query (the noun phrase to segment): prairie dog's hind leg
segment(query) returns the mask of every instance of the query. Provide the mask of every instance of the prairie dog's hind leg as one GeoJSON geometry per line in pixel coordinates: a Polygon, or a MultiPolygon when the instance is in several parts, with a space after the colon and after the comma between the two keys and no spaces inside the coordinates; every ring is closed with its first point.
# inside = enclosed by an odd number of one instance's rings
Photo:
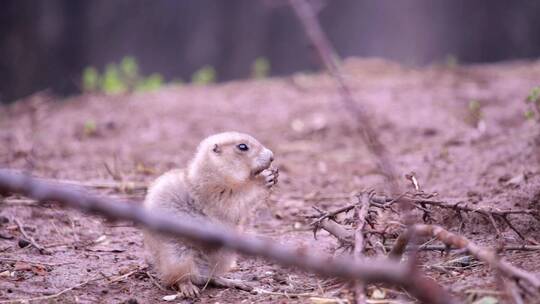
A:
{"type": "Polygon", "coordinates": [[[178,290],[181,295],[188,298],[198,297],[199,293],[199,289],[193,282],[199,275],[197,267],[193,260],[193,258],[189,253],[189,249],[185,248],[180,248],[173,243],[162,243],[157,246],[151,247],[154,254],[154,258],[153,261],[163,283],[168,286],[178,290]]]}

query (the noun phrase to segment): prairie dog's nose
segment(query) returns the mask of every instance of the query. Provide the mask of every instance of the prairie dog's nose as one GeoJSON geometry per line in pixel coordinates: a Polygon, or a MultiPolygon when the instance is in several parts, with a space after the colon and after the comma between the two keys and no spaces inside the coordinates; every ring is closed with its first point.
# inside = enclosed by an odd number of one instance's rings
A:
{"type": "Polygon", "coordinates": [[[269,153],[269,161],[271,162],[275,161],[274,160],[273,152],[271,150],[267,149],[266,148],[268,155],[269,153]]]}

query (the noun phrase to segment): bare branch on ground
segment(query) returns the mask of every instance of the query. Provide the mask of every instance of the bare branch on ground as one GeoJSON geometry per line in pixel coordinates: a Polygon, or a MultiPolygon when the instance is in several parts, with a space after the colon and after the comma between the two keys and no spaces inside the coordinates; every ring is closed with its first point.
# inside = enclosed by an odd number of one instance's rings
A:
{"type": "MultiPolygon", "coordinates": [[[[494,250],[479,246],[466,238],[460,235],[450,232],[439,226],[433,225],[418,224],[413,226],[412,233],[422,236],[434,237],[445,244],[452,247],[466,250],[477,259],[484,262],[505,277],[513,279],[518,283],[526,283],[533,287],[536,293],[540,292],[540,278],[534,274],[512,265],[508,262],[498,256],[494,250]]],[[[403,253],[410,238],[410,233],[407,231],[399,236],[390,254],[391,258],[399,259],[403,253]]]]}

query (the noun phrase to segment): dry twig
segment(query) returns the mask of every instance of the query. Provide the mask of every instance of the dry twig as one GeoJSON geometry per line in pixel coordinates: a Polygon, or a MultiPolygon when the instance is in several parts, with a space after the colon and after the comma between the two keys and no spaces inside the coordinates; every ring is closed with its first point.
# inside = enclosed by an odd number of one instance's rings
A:
{"type": "Polygon", "coordinates": [[[538,219],[539,215],[538,211],[530,209],[502,209],[487,207],[482,207],[478,206],[472,207],[465,202],[461,201],[454,203],[443,201],[428,199],[418,199],[414,198],[408,198],[414,203],[416,207],[424,211],[424,218],[429,217],[428,210],[424,207],[429,206],[433,206],[445,209],[453,210],[458,213],[462,212],[469,213],[475,213],[486,217],[494,227],[498,234],[501,234],[496,224],[495,219],[496,218],[500,219],[507,224],[507,226],[517,234],[521,239],[525,239],[523,235],[517,230],[511,222],[509,216],[512,215],[528,215],[538,219]]]}
{"type": "Polygon", "coordinates": [[[434,237],[445,244],[453,247],[466,250],[477,259],[486,263],[493,269],[508,278],[514,279],[519,283],[524,282],[533,287],[536,293],[540,292],[540,278],[533,274],[512,265],[501,258],[499,258],[495,251],[479,246],[462,236],[450,232],[441,227],[433,225],[418,224],[413,227],[412,232],[407,231],[399,236],[390,254],[394,258],[399,258],[403,253],[412,233],[423,236],[434,237]]]}
{"type": "MultiPolygon", "coordinates": [[[[501,209],[489,207],[471,206],[464,201],[460,201],[453,203],[442,200],[436,200],[423,197],[430,197],[434,196],[423,193],[411,194],[407,192],[395,198],[388,197],[384,195],[373,195],[370,200],[372,206],[379,208],[393,210],[392,207],[399,199],[410,202],[416,208],[424,213],[423,217],[424,221],[428,220],[431,216],[431,210],[427,207],[430,206],[455,211],[461,216],[461,213],[471,213],[478,214],[486,218],[494,227],[498,234],[501,233],[496,223],[495,219],[500,219],[513,231],[522,239],[526,239],[524,237],[511,222],[510,216],[517,215],[527,215],[536,219],[540,219],[540,215],[537,210],[529,209],[501,209]]],[[[353,203],[339,208],[334,211],[326,212],[319,209],[319,214],[307,216],[307,218],[316,218],[311,224],[315,229],[322,228],[324,229],[324,225],[319,225],[323,220],[335,218],[338,214],[350,211],[357,205],[353,203]]]]}
{"type": "MultiPolygon", "coordinates": [[[[302,24],[307,35],[320,56],[326,68],[330,74],[335,80],[338,87],[342,102],[347,112],[351,114],[358,127],[363,140],[370,152],[377,162],[377,165],[380,171],[387,180],[391,193],[400,193],[398,184],[396,171],[391,161],[387,150],[380,140],[378,135],[372,123],[372,118],[364,107],[354,99],[352,91],[346,83],[339,62],[339,57],[326,36],[319,23],[312,7],[306,0],[288,0],[302,24]]],[[[406,202],[400,206],[406,210],[411,209],[406,202]]]]}
{"type": "Polygon", "coordinates": [[[35,239],[29,235],[27,233],[24,228],[22,224],[18,219],[14,219],[14,221],[19,229],[21,233],[24,237],[34,248],[38,249],[41,254],[50,254],[50,251],[49,251],[44,247],[35,241],[35,239]]]}

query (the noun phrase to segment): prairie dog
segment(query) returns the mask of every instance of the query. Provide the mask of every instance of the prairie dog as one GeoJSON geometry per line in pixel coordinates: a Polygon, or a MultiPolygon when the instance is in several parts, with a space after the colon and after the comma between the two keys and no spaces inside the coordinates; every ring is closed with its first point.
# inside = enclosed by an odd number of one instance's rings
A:
{"type": "MultiPolygon", "coordinates": [[[[243,228],[246,218],[253,206],[267,198],[271,187],[277,183],[278,171],[270,168],[273,158],[273,153],[254,138],[246,134],[234,132],[226,132],[213,135],[203,140],[199,145],[195,154],[186,169],[176,169],[163,174],[150,186],[143,206],[148,209],[166,213],[172,216],[186,217],[194,220],[207,221],[227,226],[239,230],[243,228]]],[[[163,283],[177,289],[186,297],[196,296],[199,292],[197,285],[204,285],[210,278],[221,276],[234,266],[236,258],[234,254],[223,249],[208,249],[179,238],[172,238],[145,232],[144,238],[151,264],[155,267],[163,283]]]]}

